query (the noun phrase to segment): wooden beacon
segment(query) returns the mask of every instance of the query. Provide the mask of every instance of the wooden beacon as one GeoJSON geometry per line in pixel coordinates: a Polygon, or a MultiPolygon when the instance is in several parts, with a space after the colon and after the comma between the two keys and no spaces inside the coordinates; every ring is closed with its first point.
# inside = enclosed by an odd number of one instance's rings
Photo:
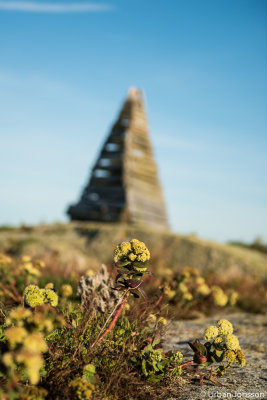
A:
{"type": "Polygon", "coordinates": [[[135,88],[130,88],[126,99],[123,105],[118,118],[105,142],[98,158],[93,168],[90,180],[83,192],[80,200],[77,204],[70,206],[67,212],[72,220],[108,222],[123,222],[149,228],[168,229],[168,223],[164,201],[149,136],[145,109],[142,92],[135,88]]]}

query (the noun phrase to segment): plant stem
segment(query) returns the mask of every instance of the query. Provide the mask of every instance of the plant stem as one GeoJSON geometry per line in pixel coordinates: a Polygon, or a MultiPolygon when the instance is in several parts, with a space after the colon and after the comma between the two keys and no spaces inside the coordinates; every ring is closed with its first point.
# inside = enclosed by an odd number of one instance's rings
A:
{"type": "Polygon", "coordinates": [[[187,366],[185,365],[190,365],[194,363],[193,359],[192,361],[188,361],[181,364],[180,363],[180,367],[187,366]]]}
{"type": "Polygon", "coordinates": [[[116,310],[122,302],[125,296],[125,293],[118,301],[117,303],[110,314],[105,323],[101,329],[96,339],[96,340],[91,347],[95,347],[93,346],[97,343],[98,339],[101,335],[109,321],[112,317],[116,310]]]}
{"type": "Polygon", "coordinates": [[[115,314],[108,327],[107,328],[97,340],[95,343],[96,345],[100,343],[100,342],[111,330],[115,324],[121,313],[123,309],[127,302],[130,292],[127,292],[123,300],[117,310],[115,314]]]}

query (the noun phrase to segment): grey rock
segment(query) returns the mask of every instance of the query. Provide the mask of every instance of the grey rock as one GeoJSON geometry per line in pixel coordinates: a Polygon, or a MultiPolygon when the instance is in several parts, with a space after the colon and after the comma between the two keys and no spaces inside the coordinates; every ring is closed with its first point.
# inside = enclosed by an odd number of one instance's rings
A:
{"type": "MultiPolygon", "coordinates": [[[[210,324],[214,325],[218,319],[222,318],[227,319],[234,325],[235,333],[239,337],[239,341],[246,357],[246,366],[242,368],[235,366],[228,370],[225,376],[217,379],[223,385],[220,387],[207,383],[202,386],[198,383],[191,381],[187,381],[183,386],[183,391],[179,395],[179,399],[193,400],[200,399],[214,399],[218,398],[225,399],[250,399],[267,398],[267,356],[266,352],[267,346],[267,316],[244,313],[238,313],[227,315],[188,321],[171,321],[168,326],[164,343],[165,350],[180,350],[184,355],[184,361],[188,361],[192,359],[192,352],[187,343],[189,341],[202,338],[205,327],[210,324]]],[[[209,368],[205,367],[199,367],[200,372],[206,369],[208,375],[209,368]]],[[[184,372],[183,377],[190,376],[190,373],[186,374],[184,372]]],[[[176,400],[177,398],[172,397],[168,400],[176,400]]]]}

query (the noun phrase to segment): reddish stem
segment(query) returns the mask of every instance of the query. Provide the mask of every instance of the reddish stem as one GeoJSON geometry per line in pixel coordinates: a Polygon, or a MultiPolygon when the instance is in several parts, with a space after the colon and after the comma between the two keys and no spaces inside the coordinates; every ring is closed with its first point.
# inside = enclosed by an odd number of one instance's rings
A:
{"type": "Polygon", "coordinates": [[[194,363],[193,359],[192,361],[188,361],[181,364],[180,363],[180,367],[181,367],[193,364],[194,363]]]}
{"type": "Polygon", "coordinates": [[[95,344],[97,345],[111,330],[115,324],[121,313],[124,307],[127,302],[129,294],[129,293],[130,292],[126,293],[125,297],[120,305],[117,310],[115,314],[108,327],[107,328],[97,340],[95,344]]]}
{"type": "Polygon", "coordinates": [[[156,307],[160,305],[164,297],[163,293],[162,296],[161,294],[158,300],[157,300],[153,307],[156,307]]]}

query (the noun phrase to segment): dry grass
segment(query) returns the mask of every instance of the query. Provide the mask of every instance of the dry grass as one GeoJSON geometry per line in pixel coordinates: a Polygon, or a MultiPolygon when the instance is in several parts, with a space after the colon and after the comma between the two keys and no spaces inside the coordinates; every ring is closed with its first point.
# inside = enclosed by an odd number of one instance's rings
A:
{"type": "Polygon", "coordinates": [[[240,279],[250,277],[257,280],[261,280],[267,277],[267,256],[254,250],[240,248],[236,246],[222,244],[201,240],[194,236],[184,236],[165,232],[153,231],[122,225],[91,223],[71,223],[67,224],[41,225],[33,227],[23,227],[15,229],[0,229],[0,251],[15,255],[27,254],[43,259],[55,274],[55,267],[60,274],[68,275],[71,271],[82,272],[88,269],[98,269],[101,262],[111,266],[112,260],[112,253],[115,245],[123,240],[130,239],[136,237],[145,242],[149,248],[152,255],[151,263],[154,270],[162,270],[167,267],[177,271],[188,265],[197,268],[202,274],[215,273],[222,276],[222,279],[229,280],[235,277],[240,279]]]}

